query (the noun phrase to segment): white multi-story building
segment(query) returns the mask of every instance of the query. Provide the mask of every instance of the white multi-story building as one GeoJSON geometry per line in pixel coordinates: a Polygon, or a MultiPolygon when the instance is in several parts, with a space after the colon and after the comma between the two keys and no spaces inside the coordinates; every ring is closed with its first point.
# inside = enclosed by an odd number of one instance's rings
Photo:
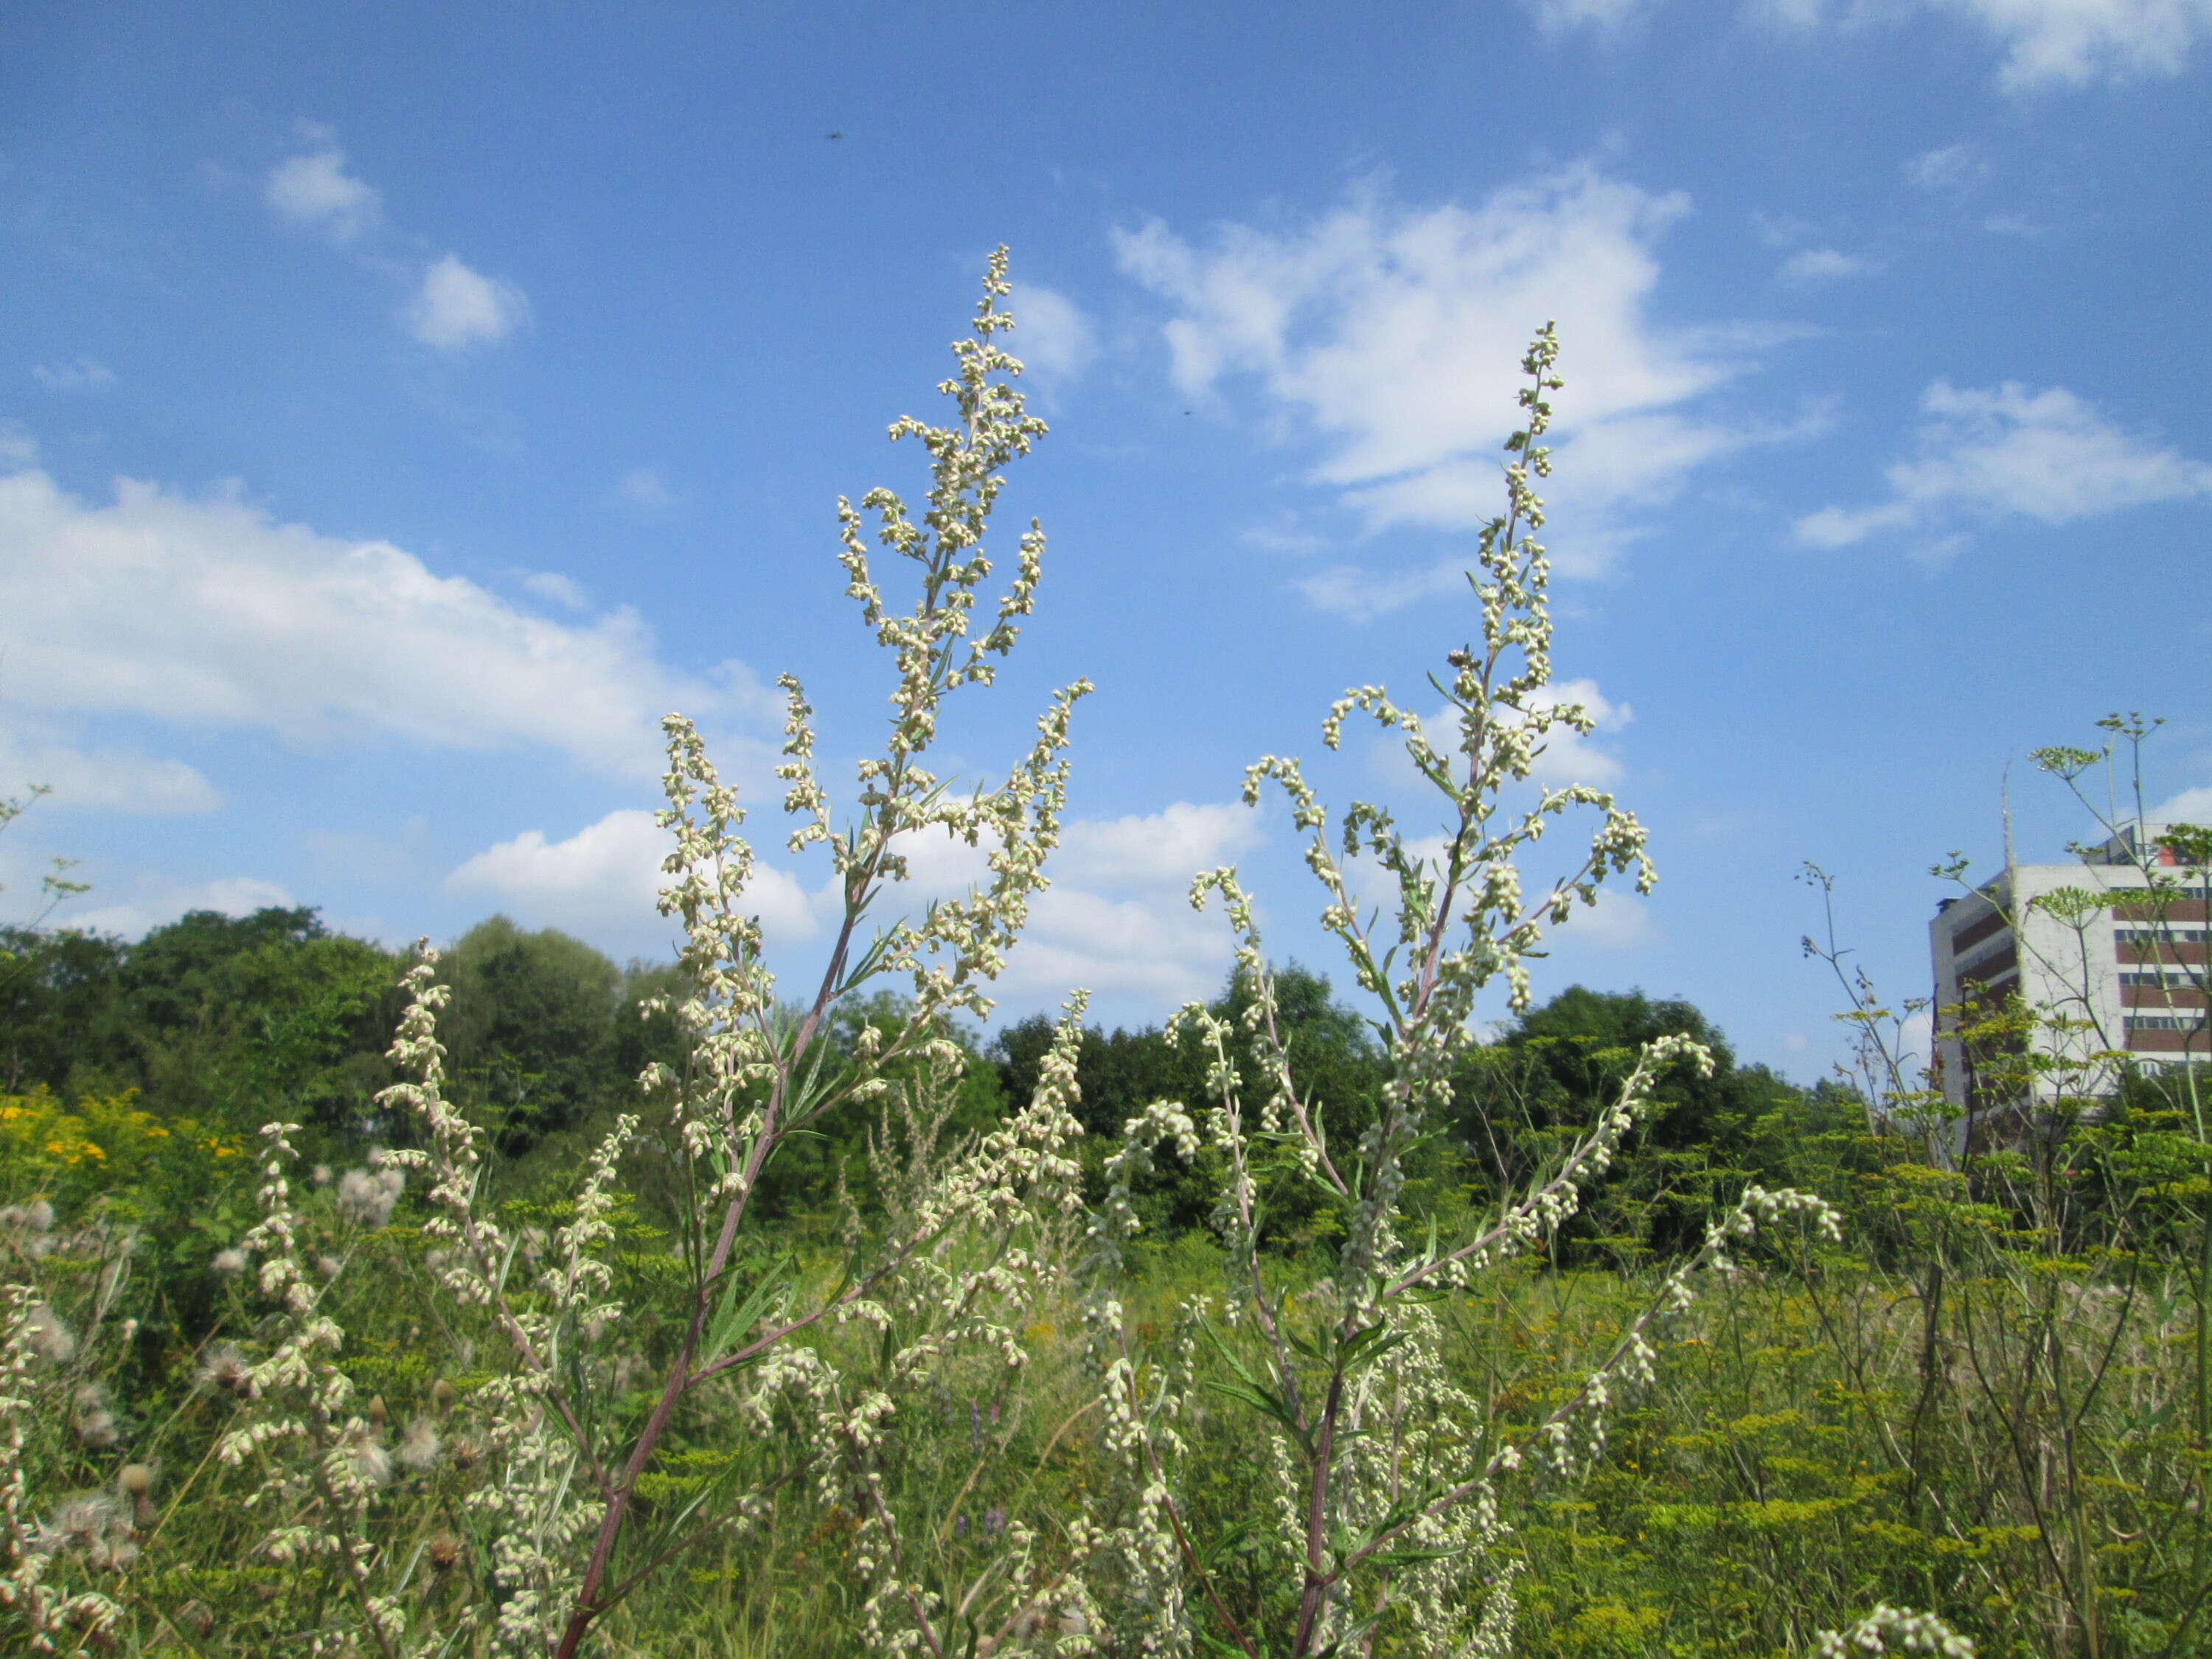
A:
{"type": "Polygon", "coordinates": [[[1969,896],[1944,901],[1929,927],[1935,984],[1937,1068],[1944,1094],[1960,1119],[1960,1146],[1972,1150],[2015,1140],[2036,1119],[2038,1108],[2060,1097],[2092,1097],[2112,1093],[2124,1066],[2212,1060],[2207,1005],[2208,942],[2212,942],[2207,870],[2184,866],[2158,842],[2167,824],[2129,827],[2073,864],[2014,865],[1969,896]],[[2035,1046],[2054,1063],[2033,1068],[2032,1082],[2021,1085],[2016,1042],[2005,1036],[1962,1042],[1958,1028],[2015,995],[2047,1022],[2035,1046]]]}

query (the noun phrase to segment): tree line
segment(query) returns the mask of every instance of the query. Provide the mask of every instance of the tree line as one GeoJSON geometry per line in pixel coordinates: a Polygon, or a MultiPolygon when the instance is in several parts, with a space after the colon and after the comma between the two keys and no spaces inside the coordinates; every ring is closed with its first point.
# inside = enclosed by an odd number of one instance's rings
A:
{"type": "MultiPolygon", "coordinates": [[[[313,908],[266,908],[242,918],[197,910],[134,941],[75,931],[0,930],[0,1093],[42,1091],[62,1100],[132,1093],[140,1109],[252,1133],[276,1115],[301,1122],[334,1162],[406,1133],[376,1103],[393,1076],[386,1052],[398,1011],[402,957],[374,943],[330,931],[313,908]]],[[[1831,1084],[1803,1088],[1763,1066],[1740,1064],[1715,1023],[1687,1001],[1571,986],[1513,1022],[1457,1068],[1450,1104],[1415,1162],[1421,1199],[1431,1205],[1473,1206],[1528,1182],[1615,1091],[1644,1041],[1680,1032],[1714,1052],[1710,1077],[1680,1067],[1558,1249],[1627,1258],[1692,1243],[1717,1201],[1747,1181],[1803,1180],[1808,1147],[1847,1142],[1865,1118],[1857,1097],[1831,1084]]],[[[487,1129],[521,1185],[636,1102],[635,1079],[650,1061],[679,1062],[682,1044],[656,1002],[684,993],[673,964],[617,963],[580,939],[495,915],[469,929],[441,959],[453,998],[441,1026],[458,1102],[487,1129]]],[[[1376,1036],[1321,975],[1292,963],[1278,971],[1278,1019],[1334,1143],[1352,1149],[1370,1119],[1388,1068],[1376,1036]]],[[[1086,1164],[1096,1172],[1124,1121],[1154,1099],[1203,1100],[1208,1057],[1193,1036],[1149,1026],[1085,1031],[1077,1063],[1086,1164]]],[[[959,1030],[969,1073],[945,1121],[907,1131],[954,1135],[979,1127],[1034,1089],[1053,1031],[1042,1012],[982,1036],[959,1030]]],[[[770,1176],[777,1209],[812,1215],[878,1178],[885,1126],[856,1123],[789,1150],[770,1176]]],[[[1163,1169],[1142,1194],[1154,1228],[1166,1235],[1205,1225],[1212,1184],[1205,1165],[1163,1169]]],[[[1287,1175],[1273,1184],[1269,1237],[1287,1249],[1327,1243],[1335,1218],[1287,1175]]],[[[891,1024],[902,1012],[894,995],[840,1009],[832,1051],[842,1054],[864,1024],[891,1024]]],[[[1232,1018],[1249,1006],[1249,987],[1231,977],[1211,1006],[1232,1018]]],[[[1245,1079],[1256,1105],[1262,1080],[1245,1079]]]]}

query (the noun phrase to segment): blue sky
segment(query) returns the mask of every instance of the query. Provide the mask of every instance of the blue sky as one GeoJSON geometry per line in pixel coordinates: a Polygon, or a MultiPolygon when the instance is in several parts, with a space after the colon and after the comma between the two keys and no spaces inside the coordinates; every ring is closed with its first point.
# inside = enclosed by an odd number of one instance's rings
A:
{"type": "MultiPolygon", "coordinates": [[[[1181,899],[1194,869],[1233,859],[1260,893],[1273,951],[1334,968],[1288,822],[1235,804],[1243,766],[1263,752],[1304,753],[1326,799],[1411,797],[1389,748],[1363,733],[1323,765],[1317,722],[1339,690],[1381,680],[1422,708],[1420,674],[1476,629],[1464,583],[1526,335],[1556,317],[1565,344],[1552,523],[1561,676],[1601,720],[1548,773],[1611,788],[1650,826],[1661,884],[1569,926],[1536,979],[1690,996],[1753,1057],[1809,1079],[1834,1055],[1836,993],[1796,945],[1819,916],[1801,862],[1836,872],[1847,940],[1895,995],[1925,986],[1930,863],[1954,847],[1994,859],[2006,765],[2022,855],[2045,858],[2092,827],[2020,758],[2122,708],[2167,717],[2149,750],[2153,798],[2212,817],[2212,417],[2205,405],[2212,232],[2212,0],[1568,0],[1437,5],[560,7],[419,6],[83,5],[17,16],[0,58],[0,793],[54,789],[0,841],[0,909],[27,915],[44,859],[70,855],[94,889],[55,919],[131,933],[192,908],[299,902],[386,941],[452,937],[495,908],[630,956],[665,948],[653,908],[658,715],[682,708],[765,807],[779,671],[807,681],[832,787],[877,740],[887,685],[836,568],[834,501],[882,483],[920,495],[915,454],[883,443],[891,417],[926,415],[991,246],[1012,248],[1017,350],[1053,433],[1011,477],[1005,520],[1050,535],[1041,606],[1007,673],[947,732],[948,770],[1002,772],[1054,686],[1085,674],[1068,842],[1001,998],[1019,1016],[1088,984],[1109,1023],[1156,1019],[1220,982],[1226,932],[1181,899]]],[[[830,923],[820,867],[771,860],[758,902],[794,989],[830,923]]]]}

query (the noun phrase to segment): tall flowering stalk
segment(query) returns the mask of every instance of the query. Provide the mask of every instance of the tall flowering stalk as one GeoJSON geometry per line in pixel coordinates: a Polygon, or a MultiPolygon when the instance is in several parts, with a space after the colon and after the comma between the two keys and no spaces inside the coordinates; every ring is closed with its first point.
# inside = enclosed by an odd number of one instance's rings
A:
{"type": "MultiPolygon", "coordinates": [[[[744,893],[755,864],[736,790],[721,781],[690,721],[668,717],[664,826],[675,837],[659,908],[683,925],[687,996],[670,1007],[685,1048],[680,1068],[655,1064],[641,1079],[651,1110],[667,1113],[681,1149],[690,1197],[678,1233],[686,1283],[680,1332],[643,1421],[617,1423],[590,1398],[588,1355],[623,1317],[605,1258],[618,1170],[641,1120],[625,1116],[602,1144],[544,1267],[525,1288],[515,1284],[516,1241],[483,1209],[482,1134],[447,1101],[434,1018],[445,998],[427,950],[410,977],[411,1003],[393,1053],[411,1079],[386,1096],[423,1123],[428,1147],[389,1157],[427,1170],[435,1215],[425,1231],[454,1247],[441,1275],[447,1292],[488,1311],[516,1362],[480,1396],[508,1474],[471,1500],[495,1509],[500,1639],[507,1650],[574,1655],[596,1622],[647,1572],[714,1527],[764,1516],[768,1490],[726,1492],[714,1507],[640,1522],[635,1497],[686,1406],[738,1386],[752,1421],[795,1427],[804,1472],[823,1498],[858,1517],[857,1567],[869,1588],[863,1619],[875,1646],[945,1652],[945,1607],[907,1563],[901,1523],[883,1499],[882,1448],[902,1399],[957,1353],[985,1352],[1011,1369],[1024,1362],[1012,1319],[1050,1281],[1049,1219],[1079,1203],[1067,1091],[1048,1088],[976,1144],[933,1167],[832,1288],[809,1296],[791,1274],[744,1267],[763,1171],[790,1138],[886,1093],[896,1075],[918,1073],[949,1089],[963,1058],[948,1033],[954,1015],[989,1012],[986,989],[1024,925],[1065,805],[1068,725],[1084,680],[1055,695],[1030,750],[999,787],[958,796],[925,764],[948,700],[964,686],[989,684],[1035,602],[1045,540],[1033,520],[987,627],[974,616],[991,563],[983,537],[1007,466],[1045,432],[1012,382],[1021,366],[996,343],[1013,321],[998,305],[1010,291],[1003,248],[991,257],[972,337],[954,345],[957,372],[939,386],[958,413],[947,427],[902,418],[889,435],[921,442],[933,477],[919,521],[890,489],[838,504],[846,591],[896,668],[885,752],[859,763],[858,817],[841,832],[814,769],[812,712],[799,681],[785,674],[784,809],[798,819],[788,848],[826,847],[844,902],[827,968],[796,1013],[781,1003],[744,893]],[[911,837],[933,834],[990,847],[988,883],[867,935],[863,921],[888,886],[906,879],[911,837]],[[911,997],[894,1028],[863,1024],[848,1054],[832,1059],[823,1042],[832,1009],[885,975],[904,977],[911,997]],[[841,1371],[815,1335],[855,1322],[884,1333],[881,1365],[866,1376],[841,1371]],[[918,596],[908,611],[892,610],[870,564],[873,540],[916,567],[918,596]]],[[[1086,1546],[1080,1529],[1054,1552],[1015,1536],[996,1597],[1035,1600],[1086,1546]]],[[[1072,1056],[1079,1000],[1059,1043],[1072,1056]]]]}
{"type": "Polygon", "coordinates": [[[1111,1437],[1129,1467],[1134,1516],[1121,1542],[1127,1575],[1158,1616],[1143,1644],[1151,1651],[1186,1651],[1197,1627],[1252,1656],[1376,1652],[1502,1655],[1511,1638],[1511,1571],[1492,1552],[1504,1528],[1498,1482],[1526,1463],[1570,1472],[1600,1449],[1613,1395],[1650,1375],[1655,1323],[1688,1302],[1697,1273],[1729,1265],[1729,1251],[1762,1220],[1797,1213],[1832,1233],[1836,1218],[1816,1199],[1753,1188],[1708,1235],[1603,1360],[1522,1442],[1487,1445],[1480,1406],[1452,1381],[1433,1303],[1557,1230],[1651,1105],[1661,1073],[1677,1062],[1709,1069],[1711,1056],[1686,1038],[1649,1044],[1617,1098],[1547,1175],[1506,1201],[1471,1238],[1413,1240],[1405,1206],[1407,1163],[1473,1044],[1478,997],[1501,982],[1514,1009],[1528,1001],[1528,963],[1548,925],[1565,922],[1611,877],[1651,886],[1644,828],[1605,793],[1581,785],[1529,791],[1534,765],[1553,732],[1590,731],[1589,713],[1552,692],[1547,555],[1536,540],[1558,345],[1547,325],[1524,358],[1523,424],[1506,442],[1506,510],[1482,531],[1474,587],[1481,641],[1447,654],[1449,678],[1430,678],[1449,703],[1456,732],[1441,742],[1375,684],[1352,689],[1329,708],[1322,737],[1332,750],[1355,709],[1403,735],[1407,757],[1448,808],[1432,851],[1417,852],[1383,806],[1357,801],[1335,824],[1292,758],[1266,756],[1246,771],[1248,805],[1273,780],[1310,839],[1305,860],[1328,895],[1321,921],[1344,945],[1358,986],[1379,1001],[1390,1067],[1372,1119],[1351,1148],[1336,1143],[1295,1073],[1251,900],[1230,867],[1201,873],[1191,890],[1194,908],[1218,894],[1237,934],[1237,964],[1254,994],[1237,1022],[1193,1004],[1176,1016],[1211,1054],[1207,1100],[1198,1112],[1163,1102],[1128,1122],[1092,1232],[1097,1260],[1112,1266],[1116,1239],[1136,1228],[1130,1187],[1160,1142],[1218,1153],[1222,1182],[1212,1218],[1231,1261],[1212,1376],[1200,1378],[1186,1357],[1156,1367],[1133,1351],[1118,1303],[1096,1298],[1111,1437]],[[1193,1535],[1188,1501],[1178,1492],[1180,1429],[1203,1386],[1256,1414],[1267,1501],[1256,1520],[1279,1595],[1239,1620],[1208,1568],[1215,1543],[1193,1535]],[[1344,1226],[1333,1279],[1302,1294],[1273,1283],[1260,1251],[1269,1169],[1317,1187],[1344,1226]],[[1525,892],[1516,860],[1573,809],[1600,814],[1578,866],[1533,898],[1525,892]],[[1369,859],[1397,889],[1392,925],[1364,921],[1350,866],[1369,859]],[[1259,1082],[1249,1100],[1240,1051],[1259,1082]]]}

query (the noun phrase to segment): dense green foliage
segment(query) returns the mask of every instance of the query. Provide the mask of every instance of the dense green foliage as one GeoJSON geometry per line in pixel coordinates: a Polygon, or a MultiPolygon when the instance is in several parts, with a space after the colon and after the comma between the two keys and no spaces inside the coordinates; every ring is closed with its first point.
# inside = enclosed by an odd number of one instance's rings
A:
{"type": "MultiPolygon", "coordinates": [[[[62,1099],[135,1094],[138,1109],[249,1135],[276,1115],[305,1123],[318,1158],[351,1162],[408,1131],[378,1113],[402,961],[375,945],[331,933],[305,908],[267,908],[241,919],[197,911],[132,943],[70,932],[14,932],[0,942],[0,1087],[19,1094],[40,1086],[62,1099]]],[[[1856,1103],[1735,1063],[1723,1036],[1690,1004],[1572,987],[1531,1011],[1461,1071],[1450,1121],[1423,1155],[1425,1202],[1481,1206],[1539,1169],[1616,1089],[1644,1041],[1679,1031],[1711,1046],[1719,1062],[1711,1079],[1680,1075],[1560,1248],[1572,1258],[1672,1250],[1693,1242],[1704,1216],[1733,1184],[1782,1181],[1781,1150],[1810,1122],[1857,1119],[1856,1103]]],[[[638,1073],[678,1048],[669,1021],[644,1006],[682,988],[672,966],[615,963],[580,940],[494,916],[468,931],[443,958],[441,975],[456,992],[443,1030],[456,1097],[525,1173],[537,1153],[566,1155],[635,1101],[638,1073]]],[[[1385,1061],[1370,1030],[1320,976],[1291,963],[1278,978],[1279,1017],[1334,1141],[1351,1146],[1370,1119],[1385,1061]]],[[[1079,1059],[1079,1108],[1094,1170],[1125,1121],[1153,1100],[1201,1098],[1206,1063],[1194,1042],[1149,1028],[1086,1030],[1079,1059]]],[[[971,1129],[1034,1088],[1053,1025],[1042,1013],[1006,1026],[979,1054],[948,1130],[971,1129]]],[[[834,1205],[840,1181],[866,1181],[864,1129],[852,1124],[787,1152],[768,1193],[780,1212],[823,1214],[834,1205]]],[[[1213,1190],[1202,1165],[1156,1176],[1144,1194],[1147,1222],[1166,1234],[1202,1226],[1213,1190]]],[[[1304,1183],[1283,1182],[1273,1212],[1273,1236],[1293,1249],[1326,1240],[1334,1224],[1304,1183]]],[[[885,1025],[897,1009],[885,1001],[840,1009],[830,1041],[842,1052],[864,1021],[885,1025]]],[[[1242,1015],[1249,991],[1233,980],[1211,1006],[1218,1014],[1242,1015]]]]}
{"type": "MultiPolygon", "coordinates": [[[[1873,1133],[1857,1096],[1734,1063],[1720,1031],[1688,1004],[1573,988],[1528,1012],[1455,1076],[1450,1120],[1424,1151],[1417,1206],[1454,1218],[1539,1173],[1651,1036],[1682,1030],[1715,1048],[1710,1079],[1679,1073],[1583,1212],[1545,1249],[1445,1310],[1455,1370],[1501,1434],[1526,1430],[1648,1297],[1652,1275],[1716,1201],[1753,1178],[1820,1190],[1850,1212],[1843,1250],[1786,1247],[1670,1329],[1656,1387],[1633,1403],[1607,1457],[1572,1482],[1528,1476],[1536,1522],[1519,1528],[1522,1651],[1540,1656],[1784,1654],[1886,1596],[1939,1609],[1995,1656],[2199,1652],[2212,1548],[2203,1518],[2203,1381],[2195,1350],[2206,1191],[2171,1093],[2145,1083],[2060,1141],[1940,1170],[1912,1143],[1873,1133]]],[[[470,1529],[471,1373],[441,1373],[419,1353],[428,1255],[410,1193],[394,1211],[348,1211],[343,1171],[404,1130],[376,1109],[395,959],[295,909],[235,920],[198,913],[133,945],[58,933],[10,936],[0,1040],[10,1074],[0,1118],[0,1255],[36,1279],[73,1331],[109,1330],[69,1420],[45,1422],[27,1453],[40,1497],[113,1485],[125,1459],[155,1472],[129,1561],[110,1575],[135,1654],[255,1655],[282,1650],[321,1616],[303,1579],[241,1553],[257,1530],[210,1449],[238,1409],[222,1379],[228,1343],[252,1344],[258,1316],[228,1251],[251,1222],[251,1131],[280,1110],[313,1124],[313,1157],[338,1169],[304,1200],[312,1240],[343,1291],[346,1372],[392,1424],[427,1422],[444,1451],[394,1475],[384,1520],[425,1552],[419,1595],[465,1596],[492,1540],[470,1529]]],[[[550,1176],[634,1091],[635,1072],[676,1045],[649,999],[676,988],[672,969],[615,965],[576,940],[493,918],[448,955],[456,1095],[497,1137],[502,1212],[556,1226],[550,1176]]],[[[1066,1307],[1027,1330],[1033,1377],[1018,1400],[983,1377],[908,1421],[895,1467],[902,1499],[930,1516],[943,1574],[1014,1520],[1041,1526],[1103,1469],[1087,1409],[1079,1311],[1066,1307]]],[[[619,1607],[606,1629],[610,1652],[655,1656],[850,1652],[845,1520],[796,1489],[750,1540],[702,1540],[687,1568],[619,1607]]],[[[987,1127],[1036,1085],[1050,1028],[1033,1019],[967,1043],[967,1075],[923,1121],[888,1103],[788,1149],[766,1192],[798,1272],[834,1275],[842,1229],[881,1206],[903,1159],[987,1127]]],[[[1382,1077],[1373,1037],[1316,974],[1283,971],[1278,1012],[1337,1146],[1355,1142],[1382,1077]]],[[[1205,1067],[1194,1047],[1152,1030],[1085,1032],[1077,1061],[1091,1173],[1120,1121],[1156,1098],[1200,1098],[1205,1067]]],[[[1162,1330],[1212,1270],[1204,1172],[1167,1160],[1143,1193],[1142,1317],[1162,1330]]],[[[622,1212],[617,1294],[633,1310],[627,1360],[643,1376],[667,1342],[671,1278],[649,1157],[622,1212]]],[[[700,1422],[665,1450],[642,1489],[650,1515],[747,1459],[775,1461],[783,1430],[700,1422]]],[[[1224,1411],[1190,1425],[1218,1473],[1197,1519],[1231,1540],[1255,1516],[1242,1419],[1224,1411]]],[[[1338,1218],[1287,1181],[1273,1193],[1269,1245],[1317,1284],[1329,1273],[1338,1218]]],[[[1268,1576],[1230,1553],[1217,1576],[1231,1612],[1262,1613],[1268,1576]]],[[[833,1057],[902,1012],[890,998],[842,1009],[830,1036],[833,1057]]],[[[611,1410],[644,1412],[617,1376],[611,1410]]],[[[1241,1012],[1244,988],[1231,982],[1215,1010],[1241,1012]]]]}

